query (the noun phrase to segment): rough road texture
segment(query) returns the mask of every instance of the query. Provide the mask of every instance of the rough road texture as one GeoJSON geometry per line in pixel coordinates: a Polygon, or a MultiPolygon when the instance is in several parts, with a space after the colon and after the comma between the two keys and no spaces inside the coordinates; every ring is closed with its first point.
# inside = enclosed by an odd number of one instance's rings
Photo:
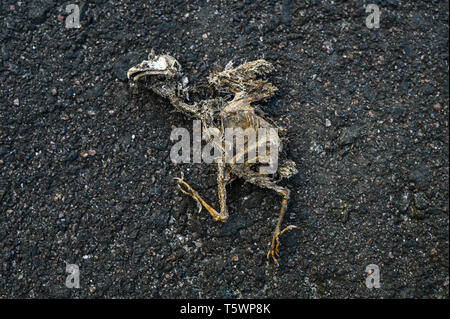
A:
{"type": "Polygon", "coordinates": [[[448,66],[448,1],[372,1],[381,7],[380,29],[366,28],[365,1],[280,1],[269,4],[256,1],[124,1],[94,1],[80,3],[81,29],[65,29],[65,4],[50,0],[17,2],[6,0],[0,4],[0,97],[0,297],[92,297],[151,298],[270,297],[276,298],[413,297],[448,298],[449,266],[449,183],[448,141],[449,89],[448,66]],[[183,171],[186,179],[211,203],[217,206],[214,168],[201,164],[174,165],[169,159],[171,126],[192,128],[192,121],[172,111],[168,103],[144,92],[132,95],[126,79],[126,69],[145,58],[151,47],[158,53],[171,53],[183,64],[193,83],[203,80],[215,63],[222,68],[231,58],[237,63],[262,57],[272,62],[277,69],[270,79],[281,90],[260,108],[288,129],[289,142],[282,155],[294,160],[301,173],[285,184],[292,190],[290,206],[284,224],[297,224],[299,228],[283,235],[279,268],[265,259],[281,200],[276,193],[237,181],[229,189],[228,204],[231,215],[226,224],[214,222],[206,212],[198,214],[194,201],[178,192],[172,179],[183,171]],[[66,263],[78,264],[81,274],[80,290],[66,289],[66,263]],[[369,290],[365,284],[367,264],[377,264],[381,272],[381,288],[369,290]]]}

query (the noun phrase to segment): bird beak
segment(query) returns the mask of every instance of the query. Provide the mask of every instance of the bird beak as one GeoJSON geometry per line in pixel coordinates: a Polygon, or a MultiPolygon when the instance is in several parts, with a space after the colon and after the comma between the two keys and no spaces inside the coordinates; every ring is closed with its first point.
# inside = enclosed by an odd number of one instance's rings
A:
{"type": "Polygon", "coordinates": [[[154,56],[152,59],[149,55],[150,60],[145,60],[138,64],[132,67],[128,70],[127,75],[128,79],[132,81],[137,81],[141,78],[147,76],[158,75],[162,75],[170,78],[174,76],[181,71],[181,67],[177,60],[170,56],[166,55],[162,55],[158,56],[154,56]]]}

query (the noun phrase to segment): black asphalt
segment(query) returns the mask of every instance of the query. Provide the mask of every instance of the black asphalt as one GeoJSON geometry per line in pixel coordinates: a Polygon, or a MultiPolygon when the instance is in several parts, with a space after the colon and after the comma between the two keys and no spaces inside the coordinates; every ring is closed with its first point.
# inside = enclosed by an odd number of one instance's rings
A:
{"type": "Polygon", "coordinates": [[[448,1],[250,1],[72,1],[79,6],[81,28],[65,28],[66,7],[71,1],[3,1],[0,6],[0,298],[442,298],[449,297],[449,150],[448,1]],[[184,172],[185,179],[217,208],[215,168],[202,164],[173,164],[170,159],[170,132],[174,126],[192,129],[192,121],[173,111],[168,102],[143,91],[133,93],[126,78],[126,69],[145,58],[153,47],[156,53],[170,53],[184,66],[192,84],[201,83],[214,67],[222,68],[232,59],[236,64],[263,57],[277,67],[269,78],[279,89],[275,97],[261,104],[260,108],[288,130],[287,143],[280,157],[294,160],[300,173],[283,184],[291,189],[292,196],[283,225],[295,224],[299,228],[282,235],[279,268],[265,259],[281,200],[276,193],[236,180],[228,189],[228,206],[231,216],[226,224],[215,222],[206,212],[198,213],[195,202],[177,190],[172,179],[184,172]],[[380,28],[367,28],[365,4],[376,3],[381,11],[380,28]],[[80,266],[80,289],[66,288],[66,263],[80,266]],[[366,266],[376,264],[380,272],[380,288],[366,288],[366,266]]]}

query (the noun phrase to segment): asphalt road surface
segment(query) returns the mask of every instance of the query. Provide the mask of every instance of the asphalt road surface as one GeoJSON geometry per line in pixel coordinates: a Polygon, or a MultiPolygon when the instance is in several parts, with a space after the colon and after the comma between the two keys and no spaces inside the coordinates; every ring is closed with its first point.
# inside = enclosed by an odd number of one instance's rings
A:
{"type": "Polygon", "coordinates": [[[448,73],[449,1],[218,1],[65,1],[2,1],[0,7],[0,298],[448,298],[449,294],[449,78],[448,73]],[[279,268],[265,258],[280,206],[280,197],[274,192],[237,180],[228,187],[228,208],[231,216],[226,223],[215,222],[205,211],[198,213],[195,201],[177,191],[173,179],[183,172],[186,180],[211,204],[217,208],[215,167],[204,164],[175,164],[169,159],[172,127],[192,128],[192,120],[174,111],[168,102],[144,91],[132,92],[125,74],[128,68],[146,57],[152,48],[158,53],[169,53],[181,62],[192,84],[203,82],[214,67],[223,68],[231,59],[237,64],[259,58],[269,60],[277,69],[268,79],[280,89],[275,96],[257,106],[287,130],[287,141],[280,158],[294,160],[300,173],[284,183],[291,191],[291,201],[282,226],[293,224],[299,227],[281,236],[279,268]],[[66,288],[66,265],[78,265],[80,289],[66,288]],[[373,275],[379,274],[379,288],[367,288],[367,265],[376,265],[373,275]],[[377,29],[375,11],[366,12],[365,5],[372,3],[381,10],[377,29]],[[64,9],[71,3],[78,7],[80,28],[66,28],[77,25],[77,10],[70,14],[64,9]]]}

